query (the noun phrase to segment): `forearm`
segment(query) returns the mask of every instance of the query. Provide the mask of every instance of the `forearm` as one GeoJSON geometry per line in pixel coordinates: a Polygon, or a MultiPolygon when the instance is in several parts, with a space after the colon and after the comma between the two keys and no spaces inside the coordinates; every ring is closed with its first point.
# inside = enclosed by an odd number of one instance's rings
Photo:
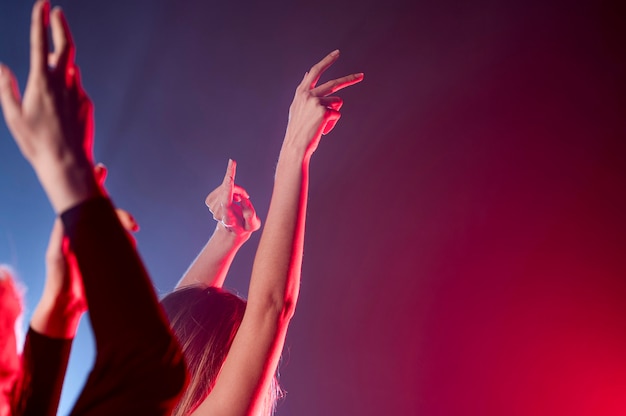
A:
{"type": "Polygon", "coordinates": [[[46,295],[44,294],[33,313],[30,324],[31,328],[37,332],[48,337],[58,339],[74,339],[81,317],[84,311],[82,302],[76,300],[74,296],[66,294],[59,294],[58,296],[46,295]]]}
{"type": "Polygon", "coordinates": [[[55,212],[59,214],[80,203],[88,199],[101,195],[101,191],[95,180],[92,164],[84,158],[53,154],[55,155],[45,155],[37,159],[32,161],[32,165],[45,192],[55,212]]]}
{"type": "Polygon", "coordinates": [[[65,231],[82,277],[85,294],[98,347],[102,344],[124,344],[118,337],[111,337],[106,334],[131,333],[139,339],[139,334],[149,334],[153,331],[169,338],[168,325],[164,320],[148,275],[128,235],[121,225],[108,198],[101,197],[89,200],[61,214],[65,231]],[[115,307],[111,307],[111,301],[115,301],[115,307]]]}
{"type": "Polygon", "coordinates": [[[82,287],[81,277],[76,265],[74,257],[64,245],[63,239],[64,231],[60,219],[57,218],[54,222],[46,255],[46,278],[43,292],[31,319],[31,327],[37,332],[48,337],[58,339],[73,339],[75,335],[81,317],[87,308],[82,287]]]}
{"type": "MultiPolygon", "coordinates": [[[[58,218],[53,228],[46,259],[47,276],[43,294],[33,314],[30,324],[33,330],[42,335],[56,339],[73,339],[75,335],[81,317],[86,308],[82,294],[78,294],[77,282],[72,282],[70,268],[74,267],[63,252],[63,228],[58,218]]],[[[96,184],[95,177],[88,161],[81,157],[64,157],[61,153],[43,156],[32,161],[35,170],[46,193],[55,211],[60,213],[84,201],[100,194],[100,189],[96,184]]]]}
{"type": "Polygon", "coordinates": [[[87,201],[61,214],[63,225],[83,278],[84,289],[95,339],[97,352],[95,363],[85,388],[76,403],[72,414],[84,414],[99,400],[97,407],[102,410],[100,414],[117,414],[107,409],[121,409],[121,405],[129,406],[128,397],[134,397],[133,414],[162,414],[177,396],[185,381],[185,369],[179,349],[155,296],[150,279],[128,235],[121,225],[111,203],[104,198],[95,198],[87,201]],[[129,367],[122,372],[114,363],[128,363],[129,367]],[[154,412],[157,406],[162,412],[154,412]]]}
{"type": "Polygon", "coordinates": [[[231,264],[238,251],[248,239],[249,235],[243,236],[237,235],[225,229],[225,227],[218,223],[211,237],[207,243],[178,283],[176,287],[179,288],[191,285],[201,285],[217,287],[221,287],[223,284],[231,264]]]}
{"type": "Polygon", "coordinates": [[[73,340],[52,338],[38,332],[31,327],[27,334],[22,357],[22,370],[15,387],[13,401],[14,399],[14,416],[51,416],[56,415],[73,340]]]}
{"type": "Polygon", "coordinates": [[[308,179],[308,157],[294,148],[284,144],[278,161],[274,187],[267,219],[257,251],[252,272],[245,315],[212,392],[194,415],[215,414],[254,414],[261,409],[275,371],[282,349],[289,321],[293,314],[298,295],[301,265],[308,179]]]}
{"type": "Polygon", "coordinates": [[[270,307],[281,313],[283,317],[290,318],[293,313],[298,294],[301,269],[304,235],[308,187],[309,158],[304,150],[290,144],[288,138],[286,138],[277,163],[274,187],[266,223],[256,255],[250,284],[248,305],[251,309],[257,306],[264,308],[270,307]]]}

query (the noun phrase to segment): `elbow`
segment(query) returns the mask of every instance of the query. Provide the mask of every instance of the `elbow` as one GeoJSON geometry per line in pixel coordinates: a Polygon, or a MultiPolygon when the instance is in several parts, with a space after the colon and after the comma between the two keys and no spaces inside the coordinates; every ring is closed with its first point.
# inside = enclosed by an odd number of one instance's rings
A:
{"type": "Polygon", "coordinates": [[[288,323],[294,315],[295,313],[299,292],[299,285],[296,280],[296,284],[289,284],[282,290],[274,294],[273,299],[275,310],[278,314],[280,321],[288,323]]]}
{"type": "Polygon", "coordinates": [[[287,325],[294,315],[298,298],[298,286],[289,286],[285,287],[275,287],[270,290],[263,291],[259,290],[251,290],[249,296],[246,309],[246,313],[251,317],[256,317],[267,323],[277,324],[280,326],[287,325]]]}
{"type": "Polygon", "coordinates": [[[276,321],[279,326],[287,325],[295,313],[296,303],[296,299],[292,297],[287,297],[283,295],[278,295],[274,296],[269,296],[265,304],[262,308],[262,313],[270,318],[271,320],[276,321]]]}
{"type": "Polygon", "coordinates": [[[296,304],[297,303],[295,299],[286,299],[283,303],[281,308],[280,311],[280,317],[281,321],[284,321],[289,322],[294,315],[295,314],[296,304]]]}

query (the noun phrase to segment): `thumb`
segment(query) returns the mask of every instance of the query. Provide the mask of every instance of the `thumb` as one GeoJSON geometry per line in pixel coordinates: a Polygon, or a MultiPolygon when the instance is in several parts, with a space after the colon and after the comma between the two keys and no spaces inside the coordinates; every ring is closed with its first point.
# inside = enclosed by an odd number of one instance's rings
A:
{"type": "Polygon", "coordinates": [[[333,129],[341,116],[340,112],[336,110],[329,109],[328,112],[327,120],[322,132],[323,136],[331,132],[333,129]]]}
{"type": "Polygon", "coordinates": [[[241,202],[242,214],[244,221],[245,230],[254,232],[260,228],[261,222],[257,215],[253,206],[249,198],[242,198],[241,202]]]}
{"type": "Polygon", "coordinates": [[[94,168],[94,173],[96,180],[96,181],[104,194],[107,194],[106,190],[105,185],[106,178],[108,174],[108,170],[105,165],[101,163],[97,163],[94,168]]]}
{"type": "Polygon", "coordinates": [[[14,73],[6,66],[0,63],[0,105],[1,105],[5,120],[10,129],[13,129],[14,123],[18,118],[21,112],[21,99],[19,91],[17,87],[17,83],[14,73]]]}
{"type": "Polygon", "coordinates": [[[116,213],[119,220],[122,225],[126,231],[131,232],[136,232],[139,230],[139,226],[135,219],[128,211],[116,207],[116,213]]]}

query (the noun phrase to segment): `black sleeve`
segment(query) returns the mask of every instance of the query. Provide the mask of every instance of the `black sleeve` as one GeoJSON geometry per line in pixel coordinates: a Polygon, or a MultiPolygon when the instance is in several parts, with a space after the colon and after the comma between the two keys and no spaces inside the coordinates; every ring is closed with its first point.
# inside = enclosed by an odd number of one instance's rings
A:
{"type": "Polygon", "coordinates": [[[13,416],[52,416],[56,415],[72,343],[72,339],[54,339],[39,333],[30,328],[27,334],[22,357],[22,372],[15,386],[13,398],[13,416]]]}
{"type": "Polygon", "coordinates": [[[121,225],[109,200],[101,196],[84,202],[63,213],[61,218],[81,272],[97,349],[96,361],[85,386],[71,414],[76,415],[168,415],[186,382],[186,371],[180,348],[171,332],[158,302],[148,275],[130,239],[121,225]]]}

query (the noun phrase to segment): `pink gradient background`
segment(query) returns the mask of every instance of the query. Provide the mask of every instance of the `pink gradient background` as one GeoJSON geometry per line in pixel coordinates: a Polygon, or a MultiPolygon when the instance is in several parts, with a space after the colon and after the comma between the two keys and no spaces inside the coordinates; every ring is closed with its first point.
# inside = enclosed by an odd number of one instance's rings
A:
{"type": "MultiPolygon", "coordinates": [[[[169,291],[208,236],[212,226],[201,202],[219,181],[228,157],[238,160],[238,182],[249,191],[262,219],[266,214],[274,167],[293,90],[309,66],[334,48],[342,49],[342,57],[325,78],[363,71],[366,81],[341,93],[345,101],[340,124],[321,144],[313,160],[301,299],[287,339],[280,373],[287,397],[279,406],[278,416],[346,415],[617,416],[626,414],[626,75],[624,7],[608,2],[440,2],[432,6],[411,1],[215,3],[210,2],[83,2],[61,1],[74,31],[85,85],[96,104],[96,157],[110,167],[108,187],[117,204],[132,211],[142,226],[137,242],[160,293],[169,291]]],[[[28,303],[34,307],[43,283],[43,253],[53,217],[38,184],[2,125],[0,132],[0,261],[12,263],[29,288],[28,303]]],[[[0,58],[26,79],[29,2],[0,4],[0,58]]],[[[80,386],[92,358],[86,321],[76,344],[62,406],[66,410],[80,386]]],[[[227,285],[245,294],[257,236],[241,251],[227,285]]]]}

